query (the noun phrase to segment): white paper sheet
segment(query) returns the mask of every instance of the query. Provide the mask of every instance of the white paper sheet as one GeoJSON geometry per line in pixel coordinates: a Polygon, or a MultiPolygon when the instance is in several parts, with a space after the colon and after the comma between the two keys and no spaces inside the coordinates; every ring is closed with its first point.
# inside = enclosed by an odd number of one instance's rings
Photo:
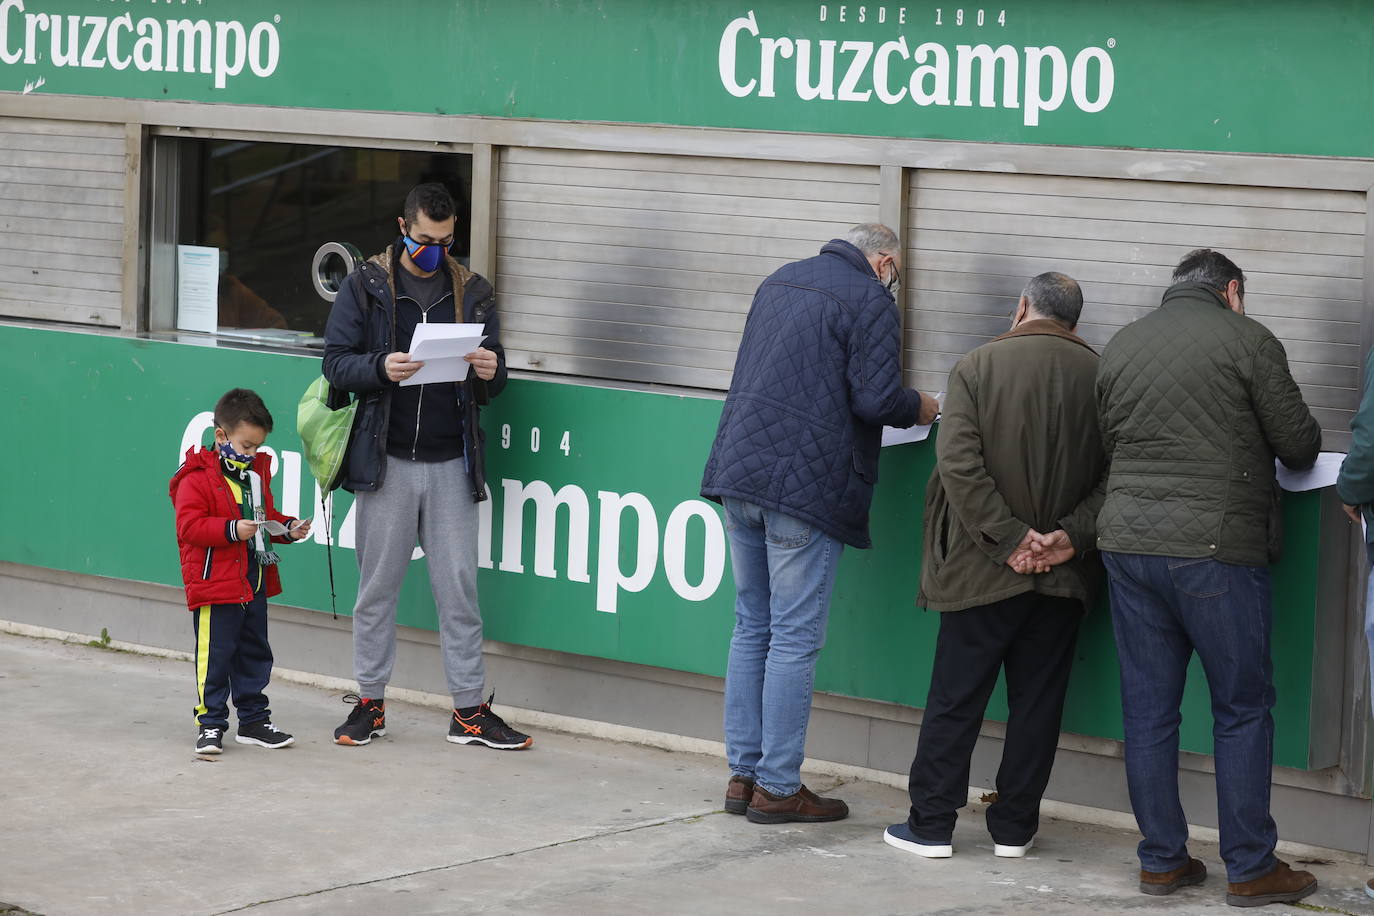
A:
{"type": "Polygon", "coordinates": [[[408,379],[399,382],[401,386],[460,381],[466,378],[471,365],[462,358],[479,348],[484,338],[484,325],[476,323],[421,323],[415,328],[409,352],[412,360],[424,362],[424,366],[408,379]]]}
{"type": "Polygon", "coordinates": [[[218,327],[219,248],[185,245],[177,245],[177,306],[176,327],[181,330],[215,333],[218,327]]]}
{"type": "Polygon", "coordinates": [[[884,447],[908,443],[924,441],[928,437],[933,424],[931,425],[919,425],[908,428],[883,427],[881,444],[884,447]]]}
{"type": "Polygon", "coordinates": [[[1347,456],[1343,453],[1322,452],[1319,456],[1313,468],[1305,471],[1294,471],[1285,467],[1276,459],[1276,477],[1282,489],[1292,492],[1299,492],[1334,486],[1342,463],[1347,456]]]}
{"type": "MultiPolygon", "coordinates": [[[[883,427],[881,445],[883,447],[923,441],[928,437],[933,424],[919,425],[908,428],[883,427]]],[[[946,392],[942,391],[934,396],[942,409],[946,392]]],[[[935,420],[939,419],[938,412],[935,420]]]]}
{"type": "MultiPolygon", "coordinates": [[[[274,520],[269,519],[259,523],[262,530],[271,535],[276,536],[282,536],[288,534],[288,528],[281,523],[274,520]]],[[[295,525],[299,526],[302,521],[298,521],[295,525]]]]}

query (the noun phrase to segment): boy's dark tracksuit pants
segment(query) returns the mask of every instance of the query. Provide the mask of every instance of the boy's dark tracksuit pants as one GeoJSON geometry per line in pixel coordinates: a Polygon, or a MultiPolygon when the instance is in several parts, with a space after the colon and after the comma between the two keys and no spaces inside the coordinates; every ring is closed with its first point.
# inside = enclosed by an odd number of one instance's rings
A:
{"type": "Polygon", "coordinates": [[[241,725],[268,720],[270,715],[265,689],[269,681],[273,658],[268,639],[267,603],[260,570],[254,570],[259,586],[248,604],[220,604],[204,606],[193,611],[196,675],[199,702],[194,711],[198,726],[228,729],[228,702],[231,696],[241,725]]]}

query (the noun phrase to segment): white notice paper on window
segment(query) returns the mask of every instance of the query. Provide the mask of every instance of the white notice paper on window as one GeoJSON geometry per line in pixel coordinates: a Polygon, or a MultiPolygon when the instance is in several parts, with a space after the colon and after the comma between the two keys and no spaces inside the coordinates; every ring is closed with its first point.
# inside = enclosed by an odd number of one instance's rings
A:
{"type": "Polygon", "coordinates": [[[1347,456],[1343,453],[1321,452],[1311,470],[1294,471],[1285,467],[1276,459],[1275,463],[1277,480],[1283,490],[1294,492],[1298,492],[1334,486],[1342,463],[1347,456]]]}
{"type": "Polygon", "coordinates": [[[177,308],[176,327],[181,330],[215,333],[218,325],[219,248],[177,244],[177,308]]]}
{"type": "Polygon", "coordinates": [[[413,376],[398,383],[403,386],[460,381],[465,379],[471,366],[462,358],[479,348],[485,336],[483,323],[421,323],[416,326],[409,351],[412,360],[426,363],[413,376]]]}

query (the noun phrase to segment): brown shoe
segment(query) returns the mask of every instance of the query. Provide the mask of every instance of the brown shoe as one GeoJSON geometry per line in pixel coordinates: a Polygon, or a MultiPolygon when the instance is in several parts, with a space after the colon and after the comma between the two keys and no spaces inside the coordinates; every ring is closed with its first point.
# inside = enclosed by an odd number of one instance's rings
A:
{"type": "Polygon", "coordinates": [[[764,824],[775,824],[787,822],[824,822],[844,819],[848,814],[848,807],[842,800],[817,796],[803,785],[797,792],[787,796],[777,796],[756,785],[749,805],[746,810],[746,817],[750,822],[764,824]]]}
{"type": "Polygon", "coordinates": [[[745,814],[755,788],[755,780],[736,774],[731,776],[728,784],[725,798],[724,809],[727,813],[741,815],[745,814]]]}
{"type": "Polygon", "coordinates": [[[1366,893],[1370,898],[1374,898],[1374,879],[1370,879],[1366,885],[1366,893]]]}
{"type": "Polygon", "coordinates": [[[1202,884],[1208,875],[1205,864],[1197,858],[1190,858],[1186,864],[1167,872],[1152,872],[1141,869],[1139,891],[1151,895],[1168,895],[1182,887],[1202,884]]]}
{"type": "Polygon", "coordinates": [[[1227,903],[1233,906],[1244,907],[1264,906],[1273,903],[1290,903],[1306,897],[1316,891],[1318,883],[1314,875],[1306,871],[1293,871],[1287,863],[1279,860],[1274,868],[1264,876],[1245,882],[1228,884],[1227,903]]]}

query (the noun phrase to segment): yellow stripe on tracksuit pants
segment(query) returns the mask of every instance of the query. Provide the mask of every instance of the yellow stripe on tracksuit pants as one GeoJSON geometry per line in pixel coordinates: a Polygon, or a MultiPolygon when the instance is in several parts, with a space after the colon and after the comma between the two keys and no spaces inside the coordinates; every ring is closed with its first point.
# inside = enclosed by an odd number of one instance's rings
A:
{"type": "Polygon", "coordinates": [[[205,702],[205,687],[209,658],[211,606],[207,605],[195,610],[196,646],[195,655],[198,704],[194,711],[198,723],[201,716],[208,711],[205,702]]]}

